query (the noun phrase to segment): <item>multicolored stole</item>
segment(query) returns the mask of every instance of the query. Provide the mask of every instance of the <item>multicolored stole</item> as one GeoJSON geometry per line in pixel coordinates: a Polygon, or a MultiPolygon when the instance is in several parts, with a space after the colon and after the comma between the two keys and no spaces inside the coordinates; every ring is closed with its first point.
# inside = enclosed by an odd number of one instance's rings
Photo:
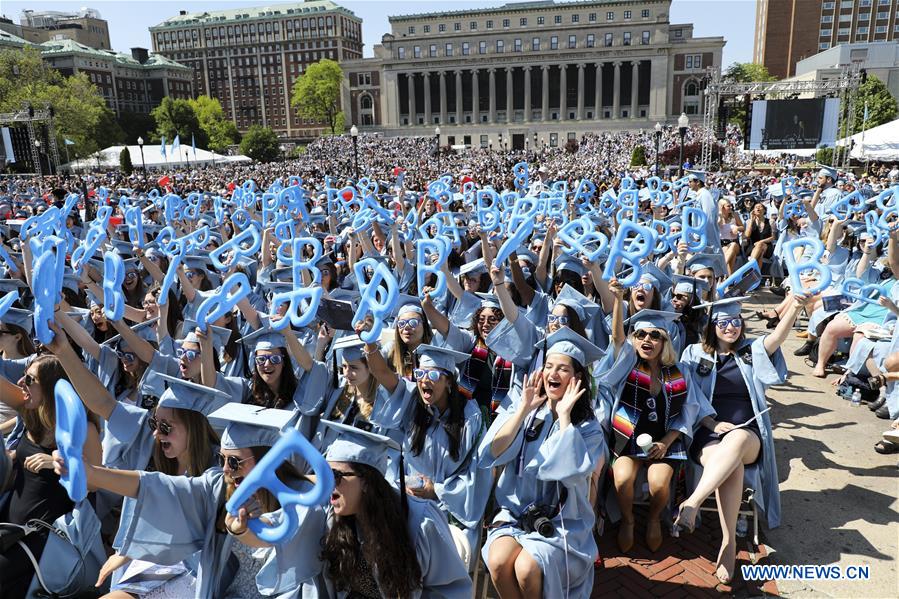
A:
{"type": "MultiPolygon", "coordinates": [[[[641,391],[646,396],[650,396],[651,382],[651,373],[639,363],[629,374],[625,381],[615,412],[612,416],[613,441],[612,445],[614,456],[631,455],[644,458],[648,457],[636,444],[634,435],[642,410],[638,398],[641,391]]],[[[664,423],[667,431],[680,413],[687,396],[687,388],[686,381],[676,366],[662,368],[663,380],[662,391],[665,401],[664,423]]],[[[686,459],[686,452],[683,444],[679,438],[670,446],[665,459],[686,459]]]]}
{"type": "Polygon", "coordinates": [[[507,395],[511,384],[512,363],[494,354],[491,359],[491,352],[485,347],[476,344],[471,353],[471,356],[460,370],[459,387],[460,393],[468,399],[475,399],[485,417],[485,422],[490,424],[503,398],[507,395]]]}

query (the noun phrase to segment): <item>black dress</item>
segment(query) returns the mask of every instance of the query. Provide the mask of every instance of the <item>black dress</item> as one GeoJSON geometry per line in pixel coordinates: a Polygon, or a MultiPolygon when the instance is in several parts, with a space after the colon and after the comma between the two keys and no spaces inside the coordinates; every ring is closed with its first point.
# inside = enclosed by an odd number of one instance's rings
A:
{"type": "MultiPolygon", "coordinates": [[[[750,246],[751,247],[755,246],[760,240],[768,238],[772,236],[772,227],[769,219],[765,217],[762,227],[754,226],[749,236],[750,246]]],[[[763,257],[769,259],[773,256],[774,248],[774,243],[768,243],[765,253],[763,257]]]]}
{"type": "Polygon", "coordinates": [[[641,448],[637,445],[636,440],[641,434],[649,434],[655,443],[659,441],[666,435],[666,408],[664,395],[661,391],[654,397],[642,388],[637,391],[636,398],[637,407],[641,410],[639,418],[630,441],[621,455],[646,457],[641,448]]]}
{"type": "MultiPolygon", "coordinates": [[[[43,469],[36,473],[26,470],[24,466],[26,458],[38,454],[51,454],[53,449],[40,446],[29,439],[27,435],[23,435],[18,445],[14,465],[14,481],[9,498],[0,510],[0,522],[23,524],[32,519],[39,519],[51,525],[58,517],[71,511],[74,505],[52,469],[43,469]]],[[[33,566],[22,548],[17,543],[0,556],[0,599],[24,597],[33,577],[33,566]]],[[[47,537],[47,532],[34,532],[25,537],[24,541],[39,562],[47,537]]]]}
{"type": "MultiPolygon", "coordinates": [[[[717,359],[715,384],[711,400],[711,404],[716,413],[715,419],[719,422],[727,422],[736,425],[740,425],[754,417],[754,411],[750,394],[739,368],[736,360],[741,359],[733,354],[719,355],[717,359]]],[[[699,454],[702,448],[711,442],[723,436],[716,433],[701,425],[695,433],[690,449],[690,454],[693,461],[699,464],[699,454]]],[[[753,419],[751,423],[743,428],[754,433],[758,437],[761,445],[761,435],[757,421],[753,419]]]]}

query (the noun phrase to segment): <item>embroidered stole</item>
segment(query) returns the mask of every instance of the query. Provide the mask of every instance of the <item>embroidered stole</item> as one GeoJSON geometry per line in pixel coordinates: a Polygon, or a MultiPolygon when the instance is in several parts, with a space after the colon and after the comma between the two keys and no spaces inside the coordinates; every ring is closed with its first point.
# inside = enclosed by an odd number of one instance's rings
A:
{"type": "MultiPolygon", "coordinates": [[[[623,454],[631,443],[635,444],[630,448],[637,450],[632,454],[638,457],[646,457],[646,455],[636,444],[634,433],[642,411],[637,398],[641,391],[648,396],[651,388],[651,373],[639,364],[629,374],[625,381],[615,412],[612,416],[613,441],[612,446],[614,455],[618,456],[623,454]]],[[[687,396],[686,381],[676,366],[663,368],[662,395],[664,399],[665,410],[663,416],[667,430],[680,413],[687,396]]],[[[686,459],[686,453],[682,442],[679,438],[669,448],[666,459],[686,459]]]]}

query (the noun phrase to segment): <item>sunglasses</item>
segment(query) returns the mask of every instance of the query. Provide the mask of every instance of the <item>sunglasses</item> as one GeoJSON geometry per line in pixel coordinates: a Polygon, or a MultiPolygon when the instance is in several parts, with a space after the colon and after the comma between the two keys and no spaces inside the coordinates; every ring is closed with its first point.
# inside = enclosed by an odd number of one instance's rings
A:
{"type": "Polygon", "coordinates": [[[675,294],[674,293],[673,298],[686,303],[690,301],[691,297],[690,295],[682,294],[675,294]]]}
{"type": "Polygon", "coordinates": [[[29,374],[25,374],[23,378],[25,386],[29,386],[33,385],[37,382],[37,378],[29,374]]]}
{"type": "Polygon", "coordinates": [[[164,420],[158,419],[154,416],[148,419],[148,426],[151,431],[155,432],[158,430],[159,433],[166,436],[170,435],[173,429],[174,428],[172,424],[164,420]]]}
{"type": "Polygon", "coordinates": [[[569,321],[568,317],[564,315],[556,315],[550,314],[548,317],[548,324],[559,324],[560,326],[564,326],[568,325],[569,321]]]}
{"type": "Polygon", "coordinates": [[[650,331],[641,329],[635,332],[634,335],[636,339],[642,341],[648,337],[654,341],[659,341],[664,338],[663,334],[659,330],[654,330],[650,331]]]}
{"type": "Polygon", "coordinates": [[[348,478],[357,477],[358,475],[354,473],[345,471],[336,470],[332,469],[333,474],[335,483],[335,486],[339,486],[344,478],[348,478]]]}
{"type": "Polygon", "coordinates": [[[396,322],[396,328],[401,329],[414,329],[418,327],[421,323],[421,319],[417,318],[412,318],[408,319],[398,319],[396,322]]]}
{"type": "Polygon", "coordinates": [[[130,362],[128,363],[134,362],[136,358],[136,354],[133,352],[127,352],[116,350],[116,354],[118,358],[125,362],[130,362]]]}
{"type": "Polygon", "coordinates": [[[631,287],[635,290],[641,289],[645,291],[648,291],[654,287],[651,283],[639,283],[631,287]]]}
{"type": "Polygon", "coordinates": [[[743,323],[743,319],[740,317],[736,317],[729,319],[724,319],[715,321],[715,324],[718,329],[724,330],[730,326],[737,328],[742,327],[743,323]]]}
{"type": "Polygon", "coordinates": [[[183,357],[187,359],[187,361],[192,362],[199,356],[200,352],[196,350],[188,350],[181,348],[175,350],[175,356],[179,359],[183,357]]]}
{"type": "Polygon", "coordinates": [[[480,324],[497,324],[500,320],[500,318],[493,316],[480,316],[477,321],[480,324]]]}
{"type": "Polygon", "coordinates": [[[141,304],[144,309],[146,309],[151,306],[156,306],[158,302],[154,299],[152,300],[146,300],[142,301],[142,304],[141,304]]]}
{"type": "Polygon", "coordinates": [[[271,355],[258,355],[254,358],[257,365],[263,365],[267,362],[271,362],[271,364],[276,365],[281,364],[283,360],[283,356],[275,354],[271,355]]]}
{"type": "Polygon", "coordinates": [[[126,281],[131,281],[137,279],[138,275],[135,271],[130,271],[125,274],[125,277],[124,277],[126,281]]]}
{"type": "Polygon", "coordinates": [[[186,271],[185,276],[190,280],[191,280],[196,277],[199,273],[189,270],[190,271],[186,271]]]}
{"type": "Polygon", "coordinates": [[[421,381],[427,379],[433,382],[437,382],[442,374],[448,374],[443,369],[413,369],[413,375],[416,381],[421,381]]]}
{"type": "Polygon", "coordinates": [[[238,459],[237,457],[232,455],[226,456],[219,454],[217,455],[219,467],[224,468],[226,463],[231,471],[239,471],[243,463],[253,458],[249,457],[242,460],[238,459]]]}

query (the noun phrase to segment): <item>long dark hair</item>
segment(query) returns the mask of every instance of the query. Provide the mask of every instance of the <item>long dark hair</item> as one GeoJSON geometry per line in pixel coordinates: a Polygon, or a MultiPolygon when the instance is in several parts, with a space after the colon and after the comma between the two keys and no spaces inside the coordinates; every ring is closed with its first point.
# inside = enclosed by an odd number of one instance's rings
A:
{"type": "Polygon", "coordinates": [[[202,413],[182,408],[171,408],[178,421],[186,429],[188,441],[187,450],[188,456],[187,473],[179,471],[177,458],[170,458],[166,457],[159,442],[153,444],[152,463],[156,470],[164,474],[175,476],[185,475],[194,477],[202,475],[212,463],[213,454],[212,447],[220,444],[219,436],[202,413]]]}
{"type": "MultiPolygon", "coordinates": [[[[702,340],[702,345],[703,351],[710,355],[716,355],[718,350],[718,338],[716,332],[716,325],[710,314],[709,314],[702,340]]],[[[741,328],[740,336],[734,344],[735,347],[739,345],[745,338],[746,329],[745,320],[741,328]]]]}
{"type": "Polygon", "coordinates": [[[380,472],[368,465],[350,462],[351,470],[361,478],[361,507],[358,514],[353,516],[335,516],[334,522],[325,539],[321,557],[326,565],[327,573],[338,591],[350,591],[350,581],[359,575],[358,566],[362,558],[371,565],[381,592],[387,597],[408,598],[422,586],[422,573],[398,492],[389,485],[380,472]],[[357,525],[366,543],[360,543],[356,533],[357,525]]]}
{"type": "Polygon", "coordinates": [[[588,338],[584,325],[577,313],[573,309],[568,306],[560,304],[556,304],[564,308],[568,321],[568,327],[577,334],[586,339],[588,338]]]}
{"type": "Polygon", "coordinates": [[[284,348],[278,348],[279,353],[283,358],[277,393],[273,393],[267,384],[263,381],[255,364],[253,365],[252,380],[252,395],[250,403],[268,408],[282,409],[292,401],[298,384],[290,358],[284,348]]]}
{"type": "Polygon", "coordinates": [[[574,376],[579,377],[582,386],[586,391],[576,402],[570,413],[571,424],[576,425],[588,420],[595,419],[595,414],[592,408],[592,399],[591,378],[587,369],[576,360],[571,360],[574,372],[574,376]]]}
{"type": "MultiPolygon", "coordinates": [[[[447,421],[443,426],[446,431],[450,441],[449,452],[453,460],[458,460],[462,434],[465,423],[464,409],[467,399],[460,394],[455,376],[447,374],[448,381],[447,386],[449,410],[447,421]]],[[[433,417],[416,390],[416,401],[413,409],[412,436],[412,451],[413,455],[419,455],[423,449],[424,441],[433,417]]]]}

